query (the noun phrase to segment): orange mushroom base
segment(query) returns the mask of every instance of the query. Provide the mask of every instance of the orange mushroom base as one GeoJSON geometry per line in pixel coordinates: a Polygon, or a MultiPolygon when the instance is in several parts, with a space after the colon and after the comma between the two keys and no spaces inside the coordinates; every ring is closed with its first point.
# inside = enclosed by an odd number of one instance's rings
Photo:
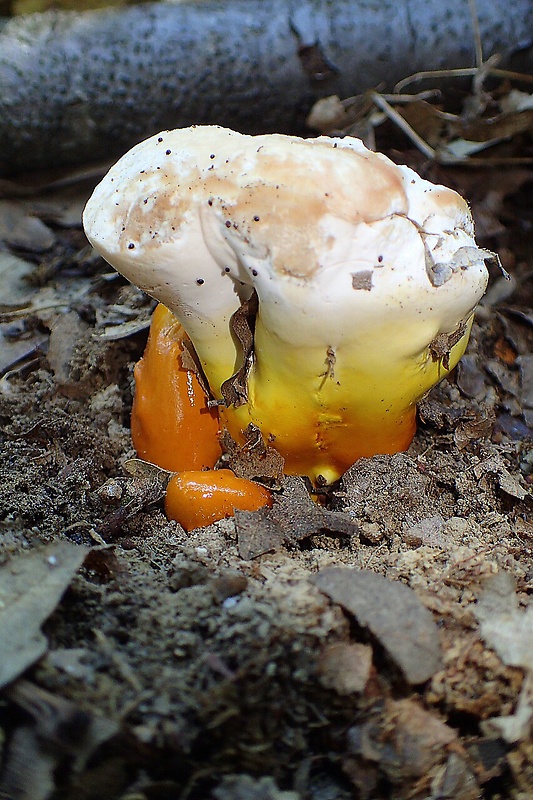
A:
{"type": "Polygon", "coordinates": [[[131,419],[131,432],[133,444],[139,457],[169,471],[198,470],[213,467],[221,454],[219,439],[219,422],[217,409],[208,409],[205,393],[195,373],[182,367],[181,356],[187,335],[176,317],[163,305],[159,303],[153,315],[148,340],[144,354],[134,368],[135,394],[131,419]]]}
{"type": "MultiPolygon", "coordinates": [[[[133,443],[140,457],[179,475],[170,483],[166,506],[168,516],[178,520],[187,528],[201,526],[230,515],[232,507],[250,510],[263,506],[270,495],[258,491],[258,484],[233,477],[239,486],[232,486],[227,470],[211,471],[221,455],[218,409],[208,408],[206,395],[196,374],[183,366],[181,355],[188,336],[171,311],[161,304],[155,310],[145,353],[135,368],[136,391],[131,424],[133,443]],[[178,476],[183,473],[188,473],[187,481],[178,476]]],[[[466,332],[450,351],[451,363],[445,368],[426,353],[409,365],[401,364],[396,373],[380,378],[379,391],[390,394],[392,385],[399,398],[388,419],[382,405],[376,409],[373,394],[364,389],[357,405],[359,416],[347,415],[344,421],[337,415],[319,415],[302,386],[297,386],[288,399],[278,397],[272,388],[262,386],[259,418],[252,416],[259,405],[253,402],[254,386],[251,386],[252,401],[236,409],[232,407],[221,412],[221,421],[239,444],[245,444],[242,432],[250,421],[258,426],[267,440],[272,441],[285,460],[287,474],[306,474],[314,480],[319,474],[333,481],[359,457],[398,452],[408,447],[415,432],[416,405],[412,397],[415,392],[420,397],[455,365],[463,352],[468,338],[469,321],[466,332]],[[301,412],[307,405],[312,411],[308,414],[301,412]]],[[[335,383],[328,391],[335,392],[341,384],[335,383]]]]}
{"type": "Polygon", "coordinates": [[[182,366],[181,355],[186,334],[174,315],[160,303],[153,314],[148,340],[144,354],[134,369],[135,395],[131,419],[131,432],[133,444],[139,457],[162,468],[176,473],[169,482],[165,499],[165,510],[168,518],[178,521],[187,531],[233,515],[235,509],[253,511],[273,503],[269,490],[249,480],[236,477],[229,469],[212,470],[221,455],[218,410],[208,408],[206,395],[195,373],[182,366]]]}
{"type": "Polygon", "coordinates": [[[168,518],[178,521],[186,531],[207,525],[224,518],[233,516],[235,510],[254,511],[266,506],[272,506],[272,496],[268,489],[253,482],[236,476],[228,469],[205,471],[187,471],[176,474],[169,482],[165,499],[165,510],[168,518]]]}

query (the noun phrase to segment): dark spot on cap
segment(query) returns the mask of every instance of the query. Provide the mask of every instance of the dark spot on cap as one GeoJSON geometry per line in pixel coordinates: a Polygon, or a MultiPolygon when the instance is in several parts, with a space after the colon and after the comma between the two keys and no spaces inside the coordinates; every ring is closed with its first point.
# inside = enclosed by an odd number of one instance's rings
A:
{"type": "Polygon", "coordinates": [[[198,278],[196,281],[197,285],[203,285],[205,281],[201,278],[198,278]]]}
{"type": "Polygon", "coordinates": [[[213,205],[213,201],[212,199],[208,199],[208,205],[211,206],[213,205]]]}
{"type": "Polygon", "coordinates": [[[229,267],[225,267],[224,271],[227,273],[231,272],[230,271],[230,268],[229,267]]]}
{"type": "Polygon", "coordinates": [[[163,138],[162,137],[158,137],[158,140],[156,140],[160,143],[163,142],[163,138]]]}
{"type": "Polygon", "coordinates": [[[170,155],[171,154],[171,150],[169,149],[166,150],[166,155],[170,155]]]}
{"type": "Polygon", "coordinates": [[[258,271],[255,269],[253,269],[252,272],[252,274],[254,277],[258,275],[258,271]]]}
{"type": "Polygon", "coordinates": [[[257,222],[258,221],[260,221],[260,217],[258,215],[254,215],[253,220],[257,222]]]}
{"type": "Polygon", "coordinates": [[[128,249],[130,249],[130,250],[135,248],[135,244],[133,243],[129,243],[128,245],[128,249]]]}
{"type": "Polygon", "coordinates": [[[210,157],[210,159],[214,159],[216,157],[215,154],[211,154],[210,157]]]}
{"type": "Polygon", "coordinates": [[[377,261],[378,259],[378,263],[382,263],[383,261],[383,255],[379,255],[377,261]]]}
{"type": "Polygon", "coordinates": [[[231,227],[231,223],[228,219],[225,223],[225,224],[227,228],[231,227]]]}

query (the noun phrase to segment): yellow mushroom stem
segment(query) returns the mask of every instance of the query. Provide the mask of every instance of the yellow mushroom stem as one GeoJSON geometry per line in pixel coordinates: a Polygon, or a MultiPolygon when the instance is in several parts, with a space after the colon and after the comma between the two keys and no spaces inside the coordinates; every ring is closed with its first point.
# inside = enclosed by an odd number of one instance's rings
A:
{"type": "Polygon", "coordinates": [[[258,318],[255,334],[255,360],[248,377],[248,403],[220,410],[221,425],[226,427],[237,442],[244,442],[242,433],[251,422],[261,430],[264,439],[284,457],[286,474],[305,474],[313,481],[333,482],[359,458],[402,451],[409,447],[416,430],[416,404],[430,389],[453,369],[465,351],[472,323],[471,316],[464,328],[465,332],[444,358],[432,355],[429,347],[405,357],[396,355],[394,344],[377,348],[371,342],[363,343],[359,354],[352,348],[347,355],[340,349],[335,353],[304,348],[289,350],[281,340],[265,331],[258,318]]]}

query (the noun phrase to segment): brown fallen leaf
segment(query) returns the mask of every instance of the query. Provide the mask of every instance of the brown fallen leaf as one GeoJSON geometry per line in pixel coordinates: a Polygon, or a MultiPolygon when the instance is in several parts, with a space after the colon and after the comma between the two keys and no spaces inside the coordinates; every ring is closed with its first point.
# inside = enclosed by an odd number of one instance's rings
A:
{"type": "Polygon", "coordinates": [[[28,212],[21,203],[14,201],[0,200],[0,240],[10,246],[28,251],[40,253],[50,249],[55,241],[55,236],[52,230],[39,219],[28,212]]]}
{"type": "Polygon", "coordinates": [[[255,319],[258,308],[258,298],[255,291],[249,300],[243,302],[239,308],[232,316],[230,322],[231,331],[241,347],[241,356],[242,362],[240,368],[221,385],[221,392],[227,407],[232,405],[238,407],[246,403],[248,398],[247,379],[252,363],[254,339],[255,319]]]}
{"type": "Polygon", "coordinates": [[[445,761],[447,756],[447,747],[456,740],[457,734],[434,713],[424,710],[416,700],[408,699],[386,701],[383,711],[379,712],[361,725],[355,726],[348,731],[349,748],[354,753],[372,761],[377,761],[383,771],[396,784],[406,778],[415,778],[426,774],[437,765],[445,761]]]}
{"type": "Polygon", "coordinates": [[[490,718],[482,723],[482,730],[487,733],[495,733],[511,744],[529,738],[533,716],[533,609],[530,605],[525,611],[520,610],[513,577],[509,573],[501,572],[488,579],[474,611],[480,625],[480,635],[489,646],[494,649],[505,665],[523,668],[526,674],[514,713],[510,715],[490,718]]]}
{"type": "Polygon", "coordinates": [[[332,512],[319,506],[313,502],[302,479],[293,475],[283,478],[282,492],[274,496],[274,507],[262,509],[258,512],[236,512],[235,520],[240,557],[250,559],[279,548],[284,544],[294,544],[308,537],[325,533],[330,535],[351,536],[359,535],[359,527],[348,515],[341,512],[332,512]]]}
{"type": "Polygon", "coordinates": [[[480,367],[474,354],[467,354],[462,357],[457,367],[456,380],[458,388],[465,397],[479,400],[485,396],[487,389],[485,382],[485,375],[480,367]]]}
{"type": "Polygon", "coordinates": [[[428,681],[441,666],[442,658],[437,627],[430,612],[422,603],[412,589],[401,583],[389,580],[371,571],[337,567],[323,569],[312,578],[312,582],[334,602],[342,606],[357,622],[360,626],[369,630],[399,669],[408,683],[414,685],[428,681]]]}
{"type": "Polygon", "coordinates": [[[283,473],[284,460],[277,450],[264,443],[260,429],[251,423],[244,432],[246,443],[240,447],[233,439],[227,430],[224,430],[220,438],[221,447],[226,456],[226,465],[239,477],[249,479],[267,480],[272,479],[278,483],[283,473]]]}
{"type": "MultiPolygon", "coordinates": [[[[173,473],[141,459],[133,458],[125,462],[123,466],[129,477],[116,482],[115,488],[119,488],[120,498],[120,505],[104,517],[98,528],[99,534],[110,539],[119,535],[123,524],[145,507],[157,502],[164,497],[167,485],[173,473]]],[[[103,492],[105,484],[100,488],[103,492]]]]}
{"type": "Polygon", "coordinates": [[[326,646],[320,654],[317,665],[317,670],[320,683],[325,687],[334,689],[339,695],[347,695],[363,692],[371,674],[372,664],[372,648],[367,645],[356,643],[338,642],[326,646]]]}
{"type": "Polygon", "coordinates": [[[238,540],[238,548],[240,557],[246,560],[250,560],[266,553],[279,550],[286,541],[286,533],[276,521],[271,519],[269,515],[269,509],[263,508],[256,512],[235,511],[235,523],[238,540]]]}
{"type": "Polygon", "coordinates": [[[463,449],[470,443],[468,442],[490,437],[495,421],[495,412],[491,409],[482,408],[479,412],[461,418],[454,432],[454,441],[459,450],[463,449]]]}
{"type": "Polygon", "coordinates": [[[0,637],[1,647],[0,670],[0,687],[7,685],[42,656],[47,648],[46,639],[41,631],[41,626],[55,609],[69,584],[90,550],[86,547],[75,545],[67,541],[59,540],[49,546],[16,556],[0,567],[0,637]]]}

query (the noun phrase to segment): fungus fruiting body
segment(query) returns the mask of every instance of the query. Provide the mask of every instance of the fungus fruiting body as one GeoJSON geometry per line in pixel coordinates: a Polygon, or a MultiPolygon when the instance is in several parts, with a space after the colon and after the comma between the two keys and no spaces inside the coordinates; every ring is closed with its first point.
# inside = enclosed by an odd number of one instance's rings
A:
{"type": "Polygon", "coordinates": [[[113,167],[95,191],[86,208],[83,222],[89,239],[111,265],[175,313],[193,344],[215,400],[222,403],[221,420],[236,441],[243,441],[242,432],[252,422],[285,459],[285,472],[308,475],[313,481],[333,481],[359,457],[405,449],[414,435],[416,402],[457,363],[466,346],[476,304],[487,287],[486,252],[476,247],[471,216],[466,202],[452,190],[426,182],[410,169],[366,149],[358,139],[303,139],[280,135],[246,136],[219,127],[194,127],[161,133],[136,146],[113,167]],[[239,311],[257,297],[257,310],[250,321],[250,341],[241,333],[239,311]]]}
{"type": "Polygon", "coordinates": [[[133,444],[139,456],[167,470],[176,471],[214,467],[221,453],[218,437],[219,424],[217,411],[208,408],[206,395],[194,371],[186,369],[182,363],[184,343],[188,338],[176,317],[163,305],[159,304],[153,314],[148,341],[143,358],[134,366],[135,393],[131,419],[131,431],[133,444]]]}
{"type": "Polygon", "coordinates": [[[203,527],[226,517],[233,516],[235,509],[246,511],[256,511],[263,507],[272,505],[272,495],[268,489],[249,480],[237,477],[230,469],[205,471],[184,471],[172,477],[168,485],[165,500],[165,510],[168,518],[178,521],[186,531],[199,527],[203,527]]]}

